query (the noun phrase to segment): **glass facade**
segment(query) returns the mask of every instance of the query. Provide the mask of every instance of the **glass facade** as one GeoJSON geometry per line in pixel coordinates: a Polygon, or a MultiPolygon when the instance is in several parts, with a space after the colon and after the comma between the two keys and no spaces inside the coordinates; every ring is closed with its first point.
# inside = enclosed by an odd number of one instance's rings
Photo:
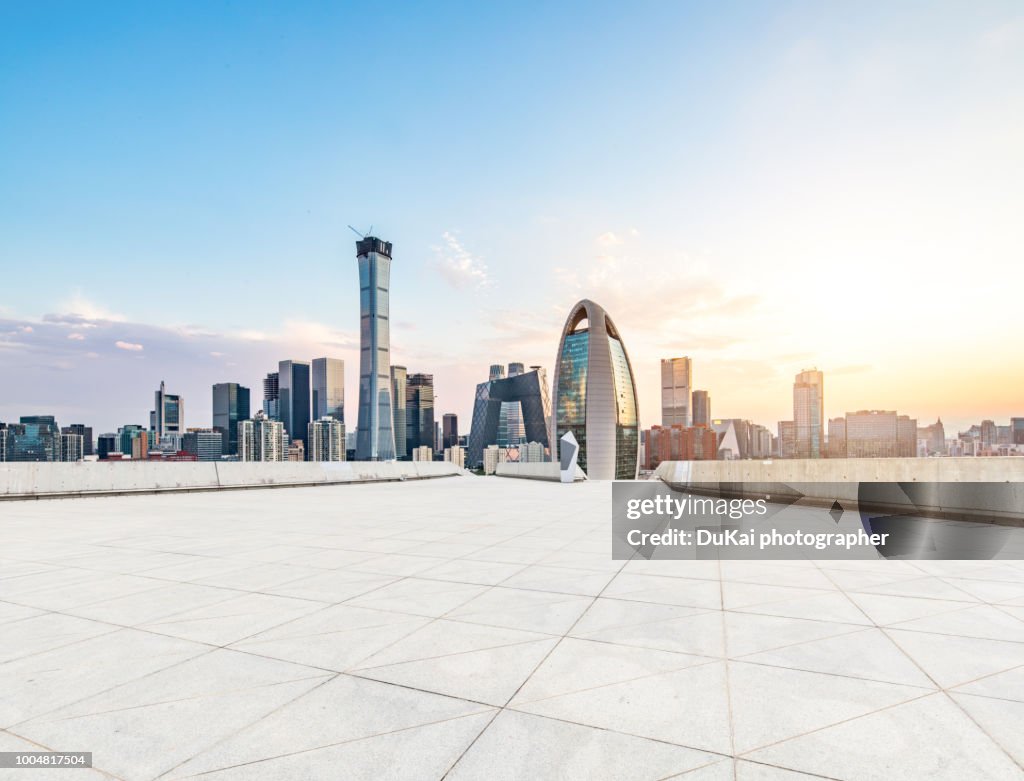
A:
{"type": "Polygon", "coordinates": [[[395,442],[392,421],[392,395],[390,371],[389,330],[389,287],[392,245],[377,238],[367,236],[356,243],[360,282],[360,370],[356,460],[385,461],[395,459],[395,442]]]}
{"type": "Polygon", "coordinates": [[[317,358],[312,361],[312,421],[318,421],[325,417],[330,417],[340,422],[344,422],[344,361],[340,359],[328,358],[317,358]]]}
{"type": "Polygon", "coordinates": [[[212,420],[214,429],[222,434],[222,455],[238,455],[238,422],[250,418],[250,389],[235,383],[219,383],[212,386],[212,420]]]}
{"type": "Polygon", "coordinates": [[[560,357],[559,372],[557,379],[558,395],[555,401],[556,407],[556,440],[560,440],[568,431],[572,432],[579,446],[578,464],[585,471],[587,470],[586,457],[586,414],[587,380],[589,349],[589,329],[575,330],[564,338],[560,357]]]}
{"type": "Polygon", "coordinates": [[[310,364],[303,361],[288,360],[279,362],[279,390],[280,418],[289,439],[289,445],[292,440],[299,440],[303,442],[304,452],[308,452],[308,427],[310,420],[310,364]]]}
{"type": "Polygon", "coordinates": [[[623,345],[617,337],[609,335],[609,339],[616,406],[616,438],[615,479],[635,479],[637,470],[637,456],[639,444],[639,426],[636,401],[629,364],[623,345]]]}

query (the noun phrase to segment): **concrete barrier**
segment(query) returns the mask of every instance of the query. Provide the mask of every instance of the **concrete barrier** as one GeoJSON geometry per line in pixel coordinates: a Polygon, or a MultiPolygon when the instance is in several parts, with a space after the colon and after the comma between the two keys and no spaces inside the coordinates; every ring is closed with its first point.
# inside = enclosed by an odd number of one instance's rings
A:
{"type": "MultiPolygon", "coordinates": [[[[506,462],[497,464],[496,476],[506,477],[560,482],[560,465],[556,462],[533,462],[529,463],[506,462]]],[[[587,476],[577,464],[575,477],[575,481],[586,480],[587,476]]]]}
{"type": "Polygon", "coordinates": [[[447,462],[179,462],[165,463],[141,461],[116,462],[85,461],[74,463],[0,463],[0,500],[51,498],[98,495],[305,486],[434,478],[467,475],[467,471],[447,462]]]}
{"type": "Polygon", "coordinates": [[[836,500],[848,507],[859,506],[866,495],[876,497],[877,508],[895,512],[913,509],[934,517],[970,520],[982,520],[1019,525],[1024,524],[1024,458],[1006,457],[1002,458],[904,458],[663,462],[655,472],[656,476],[673,487],[694,492],[756,498],[770,495],[779,499],[798,499],[805,503],[830,505],[836,500]]]}

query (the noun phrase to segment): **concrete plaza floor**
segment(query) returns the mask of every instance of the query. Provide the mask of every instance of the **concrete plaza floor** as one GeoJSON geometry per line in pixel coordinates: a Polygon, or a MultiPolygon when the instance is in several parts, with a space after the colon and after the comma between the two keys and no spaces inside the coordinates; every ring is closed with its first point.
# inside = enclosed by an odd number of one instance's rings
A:
{"type": "Polygon", "coordinates": [[[682,779],[686,781],[841,779],[1021,779],[1024,772],[1024,562],[655,562],[610,560],[610,486],[462,477],[419,482],[0,503],[0,750],[92,751],[95,770],[0,770],[2,779],[329,779],[682,779]]]}

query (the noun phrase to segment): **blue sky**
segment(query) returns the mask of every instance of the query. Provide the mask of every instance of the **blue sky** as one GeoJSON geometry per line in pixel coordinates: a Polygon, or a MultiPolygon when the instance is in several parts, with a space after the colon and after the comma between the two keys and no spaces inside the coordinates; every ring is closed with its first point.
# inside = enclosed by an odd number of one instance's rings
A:
{"type": "Polygon", "coordinates": [[[357,282],[351,224],[394,241],[393,359],[415,371],[434,372],[442,408],[468,420],[473,387],[493,361],[552,364],[562,320],[576,299],[591,296],[613,313],[634,359],[644,425],[657,422],[657,358],[689,353],[695,360],[696,384],[710,389],[714,415],[751,417],[768,425],[789,416],[791,375],[810,364],[826,371],[826,413],[874,406],[962,422],[1024,413],[1020,370],[1006,355],[1019,337],[1024,151],[1024,11],[1018,3],[638,3],[365,5],[334,3],[41,3],[0,5],[0,323],[0,419],[49,411],[105,429],[143,420],[160,379],[186,395],[189,425],[209,423],[209,385],[233,379],[254,387],[279,358],[346,357],[349,411],[355,411],[357,282]]]}

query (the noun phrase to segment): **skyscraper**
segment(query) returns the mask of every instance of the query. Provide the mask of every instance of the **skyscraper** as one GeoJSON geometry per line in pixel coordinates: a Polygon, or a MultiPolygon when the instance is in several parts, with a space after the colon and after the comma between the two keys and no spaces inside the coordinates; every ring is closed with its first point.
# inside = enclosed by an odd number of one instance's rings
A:
{"type": "MultiPolygon", "coordinates": [[[[502,447],[517,446],[525,440],[525,431],[522,405],[519,400],[503,402],[499,419],[498,438],[497,443],[502,447]]],[[[523,375],[526,371],[523,363],[512,362],[508,364],[507,379],[523,375]]]]}
{"type": "Polygon", "coordinates": [[[393,421],[396,458],[403,459],[407,457],[407,447],[406,432],[407,428],[406,413],[406,397],[407,369],[403,366],[392,366],[390,370],[391,376],[393,406],[393,421]]]}
{"type": "Polygon", "coordinates": [[[704,390],[694,390],[692,393],[692,426],[710,426],[712,421],[710,405],[710,397],[708,391],[704,390]]]}
{"type": "Polygon", "coordinates": [[[161,380],[160,387],[154,394],[155,398],[154,410],[150,413],[151,421],[150,428],[155,432],[157,444],[165,434],[181,435],[184,431],[184,420],[183,399],[180,395],[167,394],[165,390],[165,383],[161,380]]]}
{"type": "Polygon", "coordinates": [[[310,421],[310,363],[302,361],[287,360],[279,362],[279,388],[280,418],[288,435],[290,440],[301,439],[305,451],[308,451],[308,425],[310,421]]]}
{"type": "MultiPolygon", "coordinates": [[[[224,451],[223,439],[225,434],[218,429],[191,428],[182,437],[182,450],[196,456],[198,461],[208,462],[209,461],[219,461],[224,451]]],[[[236,444],[237,442],[237,420],[236,422],[236,444]]]]}
{"type": "Polygon", "coordinates": [[[407,427],[406,432],[407,454],[411,460],[417,448],[428,447],[433,451],[435,445],[434,400],[433,375],[429,374],[417,373],[408,376],[406,388],[406,413],[407,427]]]}
{"type": "Polygon", "coordinates": [[[390,269],[392,258],[392,244],[369,235],[356,242],[360,284],[360,368],[356,460],[385,461],[395,459],[395,441],[392,420],[393,415],[390,372],[389,305],[390,269]]]}
{"type": "Polygon", "coordinates": [[[556,442],[571,431],[579,446],[578,464],[592,480],[636,479],[639,465],[640,437],[635,382],[624,344],[612,320],[600,306],[589,300],[582,300],[573,307],[565,324],[558,350],[554,384],[556,442]]]}
{"type": "Polygon", "coordinates": [[[501,436],[507,436],[507,417],[502,414],[511,401],[522,414],[523,441],[536,442],[549,453],[553,451],[550,439],[551,404],[545,369],[533,365],[529,371],[505,378],[503,371],[494,371],[501,365],[492,366],[489,381],[477,384],[470,432],[467,443],[467,457],[473,467],[482,463],[485,449],[491,445],[501,445],[501,436]],[[502,423],[506,426],[503,432],[502,423]]]}
{"type": "Polygon", "coordinates": [[[443,414],[443,449],[451,448],[458,445],[458,419],[456,414],[450,413],[443,414]]]}
{"type": "Polygon", "coordinates": [[[661,360],[662,427],[668,428],[673,425],[690,426],[692,421],[690,406],[692,386],[692,360],[686,356],[661,360]]]}
{"type": "Polygon", "coordinates": [[[212,386],[212,415],[213,429],[220,432],[222,436],[222,455],[238,455],[238,422],[250,418],[250,389],[230,381],[229,383],[217,383],[212,386]]]}
{"type": "Polygon", "coordinates": [[[262,409],[265,415],[272,420],[276,420],[280,419],[279,387],[279,372],[267,373],[263,381],[263,387],[264,399],[262,409]]]}
{"type": "Polygon", "coordinates": [[[340,359],[328,358],[317,358],[312,361],[312,417],[314,421],[318,421],[325,417],[330,417],[340,422],[344,422],[344,361],[340,359]]]}
{"type": "Polygon", "coordinates": [[[795,432],[795,458],[815,459],[824,457],[824,417],[823,394],[823,373],[816,369],[802,371],[796,375],[793,388],[793,401],[795,432]]]}
{"type": "Polygon", "coordinates": [[[241,461],[273,461],[280,462],[286,460],[288,448],[288,438],[282,423],[268,418],[261,410],[250,420],[239,421],[238,428],[239,457],[241,461]]]}

